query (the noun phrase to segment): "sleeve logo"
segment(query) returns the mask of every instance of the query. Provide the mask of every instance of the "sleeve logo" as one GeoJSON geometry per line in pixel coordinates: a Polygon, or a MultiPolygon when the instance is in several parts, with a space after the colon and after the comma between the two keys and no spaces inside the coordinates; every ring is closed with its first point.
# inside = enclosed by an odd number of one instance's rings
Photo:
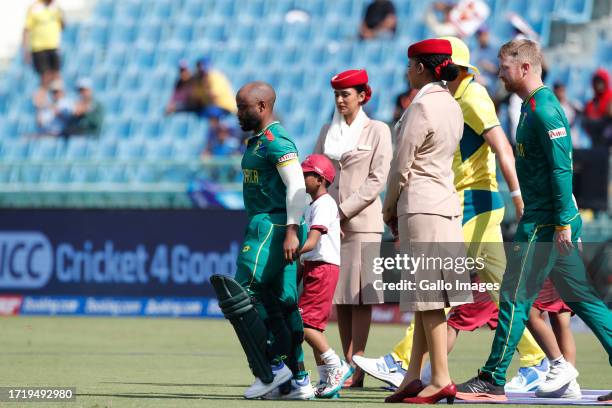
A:
{"type": "Polygon", "coordinates": [[[563,127],[561,128],[553,129],[548,131],[548,135],[551,140],[567,136],[567,132],[565,128],[563,127]]]}
{"type": "Polygon", "coordinates": [[[293,152],[289,153],[288,153],[282,156],[278,159],[277,163],[282,163],[286,162],[290,160],[296,159],[298,158],[297,153],[293,152]]]}

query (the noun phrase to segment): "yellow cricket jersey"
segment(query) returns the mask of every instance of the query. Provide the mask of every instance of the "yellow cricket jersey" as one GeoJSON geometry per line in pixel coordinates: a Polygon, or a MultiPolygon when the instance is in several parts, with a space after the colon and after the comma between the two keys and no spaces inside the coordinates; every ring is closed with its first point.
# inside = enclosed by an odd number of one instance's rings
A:
{"type": "Polygon", "coordinates": [[[454,96],[461,108],[464,118],[464,131],[453,161],[453,170],[455,175],[454,184],[459,194],[464,213],[463,220],[464,224],[476,215],[504,207],[503,201],[498,192],[495,155],[483,136],[485,131],[500,125],[494,105],[485,88],[481,85],[474,81],[473,75],[469,75],[461,83],[454,96]]]}
{"type": "Polygon", "coordinates": [[[32,52],[36,52],[55,49],[59,48],[61,39],[62,23],[62,13],[58,6],[54,4],[48,6],[41,1],[38,1],[29,8],[26,19],[25,28],[29,33],[30,37],[30,46],[32,52]]]}

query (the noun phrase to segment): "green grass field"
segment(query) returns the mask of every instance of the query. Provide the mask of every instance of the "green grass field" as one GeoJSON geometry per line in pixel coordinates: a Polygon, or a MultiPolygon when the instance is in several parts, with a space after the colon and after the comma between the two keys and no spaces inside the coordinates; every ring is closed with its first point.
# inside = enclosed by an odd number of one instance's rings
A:
{"type": "MultiPolygon", "coordinates": [[[[30,386],[73,386],[77,388],[77,401],[69,403],[0,403],[7,407],[29,406],[36,407],[199,407],[290,407],[338,405],[364,407],[379,406],[388,392],[381,389],[383,383],[367,377],[364,391],[343,391],[340,399],[332,401],[306,401],[302,402],[270,401],[245,401],[242,397],[243,391],[253,380],[231,326],[225,320],[215,320],[103,318],[15,317],[0,319],[0,385],[21,387],[30,386]]],[[[461,382],[472,376],[483,362],[490,349],[492,331],[478,331],[462,334],[450,359],[451,373],[455,381],[461,382]]],[[[581,387],[603,389],[610,386],[610,370],[605,353],[591,333],[576,334],[581,387]]],[[[401,326],[377,325],[372,328],[366,354],[374,357],[383,354],[404,334],[401,326]]],[[[332,346],[340,351],[336,325],[331,325],[328,331],[332,346]]],[[[308,369],[314,368],[311,349],[305,348],[308,369]]],[[[516,359],[510,371],[513,375],[517,367],[516,359]]]]}

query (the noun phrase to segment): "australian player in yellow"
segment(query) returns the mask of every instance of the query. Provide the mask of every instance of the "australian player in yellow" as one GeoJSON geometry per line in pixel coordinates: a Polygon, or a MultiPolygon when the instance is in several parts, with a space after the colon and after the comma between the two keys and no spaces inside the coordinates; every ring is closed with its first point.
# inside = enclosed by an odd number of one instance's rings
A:
{"type": "MultiPolygon", "coordinates": [[[[453,50],[452,61],[462,68],[457,79],[447,84],[461,108],[464,118],[464,132],[453,162],[455,177],[454,183],[462,204],[464,237],[470,258],[485,257],[486,268],[477,272],[480,281],[501,284],[506,265],[501,226],[504,215],[504,204],[499,192],[496,177],[496,154],[503,175],[510,189],[517,217],[522,216],[523,206],[515,166],[513,151],[501,127],[492,101],[485,88],[476,82],[468,68],[478,73],[478,69],[469,63],[469,49],[462,41],[454,37],[443,37],[451,42],[453,50]]],[[[403,378],[404,370],[408,365],[412,347],[412,324],[406,330],[406,336],[396,345],[391,353],[377,359],[355,356],[354,361],[367,373],[399,388],[403,378]]],[[[519,390],[526,390],[534,388],[545,379],[547,369],[545,356],[529,332],[525,331],[519,345],[522,369],[509,386],[519,390]]],[[[466,304],[454,308],[449,316],[449,338],[448,346],[450,351],[459,331],[470,331],[488,323],[497,312],[496,307],[482,307],[466,304]]],[[[489,295],[496,304],[499,300],[498,291],[490,291],[489,295]]]]}

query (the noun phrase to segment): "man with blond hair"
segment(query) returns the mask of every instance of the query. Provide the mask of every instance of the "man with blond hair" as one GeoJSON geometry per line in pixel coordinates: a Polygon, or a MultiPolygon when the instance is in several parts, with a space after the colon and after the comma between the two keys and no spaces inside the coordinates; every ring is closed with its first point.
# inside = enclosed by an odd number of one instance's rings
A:
{"type": "MultiPolygon", "coordinates": [[[[475,74],[479,74],[478,68],[470,63],[470,50],[463,41],[455,37],[441,37],[451,42],[453,63],[461,68],[457,79],[446,84],[461,108],[464,119],[463,135],[453,160],[454,182],[463,211],[462,226],[464,237],[470,258],[486,258],[485,267],[476,272],[479,280],[486,283],[500,284],[506,267],[506,257],[504,252],[501,225],[504,215],[504,202],[498,190],[496,163],[497,157],[501,172],[510,189],[516,217],[521,218],[523,207],[512,148],[498,120],[493,102],[484,87],[475,81],[475,74]]],[[[447,350],[451,350],[460,331],[472,331],[487,325],[494,330],[497,324],[498,289],[488,292],[474,292],[474,302],[457,306],[451,309],[448,316],[447,350]]],[[[396,344],[391,353],[379,358],[367,358],[363,356],[354,356],[353,361],[369,375],[396,387],[401,385],[411,356],[414,327],[413,321],[402,340],[396,344]]],[[[521,367],[517,376],[510,383],[512,390],[521,392],[533,390],[545,380],[548,364],[545,355],[529,332],[525,332],[518,346],[521,367]]],[[[423,371],[421,379],[424,383],[429,383],[431,370],[428,364],[423,371]]]]}
{"type": "MultiPolygon", "coordinates": [[[[516,168],[525,208],[516,232],[513,246],[508,255],[508,265],[502,281],[497,328],[488,360],[475,377],[457,387],[457,399],[506,401],[504,390],[506,373],[528,318],[531,306],[543,285],[545,279],[549,276],[564,301],[593,331],[605,349],[612,365],[612,313],[599,298],[590,284],[578,250],[582,221],[572,194],[572,147],[569,124],[561,106],[551,90],[543,85],[541,78],[542,54],[537,44],[529,40],[513,40],[503,45],[499,52],[500,69],[499,76],[507,90],[520,96],[523,101],[517,132],[517,149],[516,168]]],[[[578,376],[577,370],[561,356],[552,360],[545,391],[552,393],[561,392],[578,376]]]]}

